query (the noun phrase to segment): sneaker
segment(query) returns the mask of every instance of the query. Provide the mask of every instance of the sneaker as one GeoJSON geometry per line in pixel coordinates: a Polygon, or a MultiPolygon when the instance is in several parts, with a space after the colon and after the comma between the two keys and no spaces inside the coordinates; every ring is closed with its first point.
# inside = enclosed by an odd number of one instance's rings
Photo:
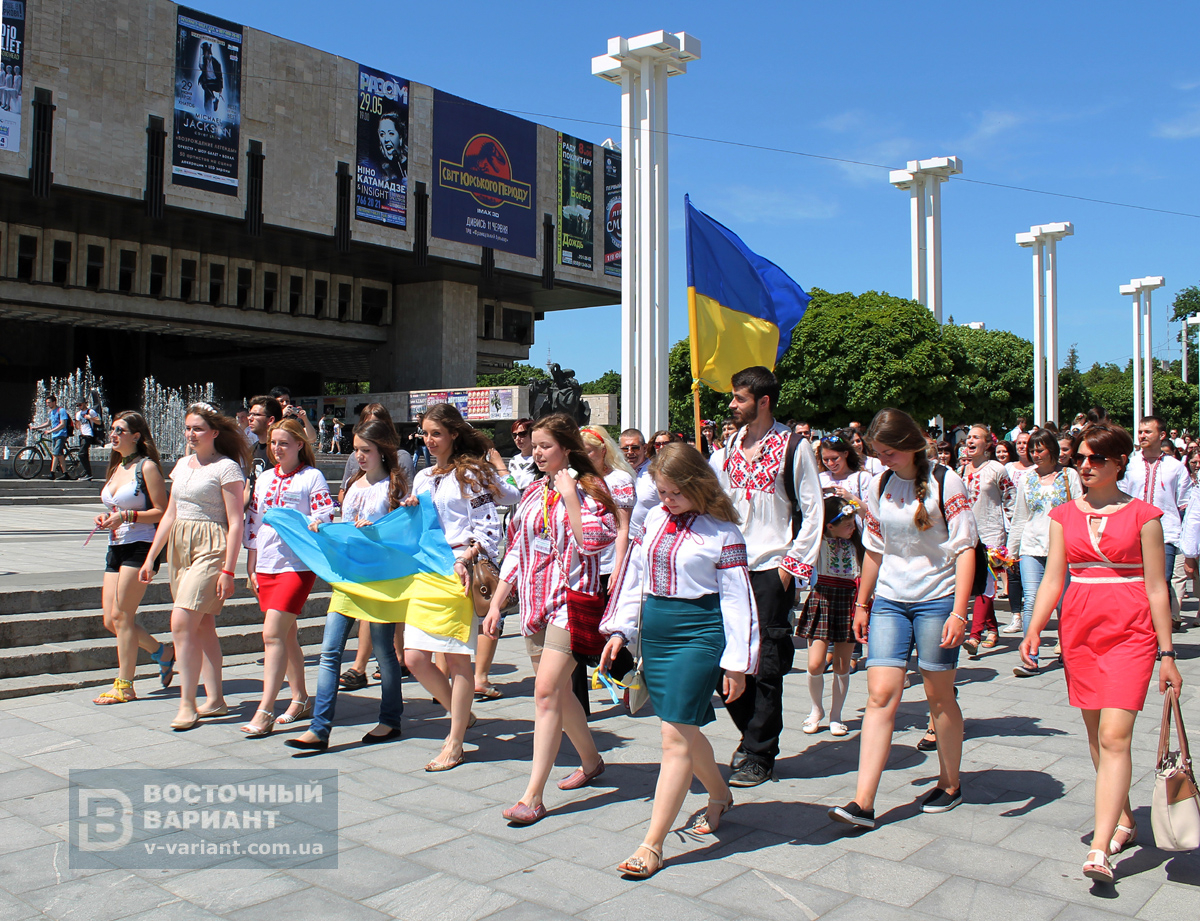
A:
{"type": "Polygon", "coordinates": [[[978,659],[978,651],[980,644],[980,640],[975,637],[969,637],[962,644],[965,651],[970,659],[978,659]]]}
{"type": "Polygon", "coordinates": [[[983,638],[981,644],[982,648],[992,648],[996,646],[998,639],[997,631],[989,630],[983,634],[983,638]]]}
{"type": "Polygon", "coordinates": [[[1014,667],[1013,672],[1016,677],[1025,678],[1034,677],[1038,675],[1038,668],[1030,668],[1022,664],[1014,667]]]}
{"type": "Polygon", "coordinates": [[[962,803],[962,790],[961,785],[955,793],[951,794],[940,788],[935,788],[923,799],[921,808],[923,813],[942,813],[950,811],[962,803]]]}
{"type": "Polygon", "coordinates": [[[857,803],[852,801],[844,807],[834,807],[827,811],[829,816],[832,820],[860,829],[867,830],[875,829],[875,816],[873,810],[863,810],[857,803]]]}
{"type": "Polygon", "coordinates": [[[1001,633],[1008,635],[1022,634],[1022,616],[1019,614],[1014,614],[1011,623],[1002,628],[1001,633]]]}
{"type": "Polygon", "coordinates": [[[731,772],[737,772],[745,765],[748,759],[748,754],[739,747],[732,755],[730,761],[730,766],[731,772]]]}
{"type": "Polygon", "coordinates": [[[730,775],[728,782],[729,786],[744,787],[754,787],[773,779],[773,771],[768,766],[752,761],[747,760],[740,768],[730,775]]]}

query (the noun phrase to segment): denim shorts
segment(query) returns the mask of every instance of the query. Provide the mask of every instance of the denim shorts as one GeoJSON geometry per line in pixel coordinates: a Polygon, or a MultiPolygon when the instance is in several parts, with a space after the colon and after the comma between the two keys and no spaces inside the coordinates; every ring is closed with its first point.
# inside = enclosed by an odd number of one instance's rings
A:
{"type": "Polygon", "coordinates": [[[954,595],[944,597],[916,602],[900,602],[876,596],[871,610],[868,636],[867,667],[882,666],[907,668],[915,644],[919,669],[926,671],[942,671],[956,668],[960,647],[945,649],[940,646],[944,626],[953,609],[954,595]]]}

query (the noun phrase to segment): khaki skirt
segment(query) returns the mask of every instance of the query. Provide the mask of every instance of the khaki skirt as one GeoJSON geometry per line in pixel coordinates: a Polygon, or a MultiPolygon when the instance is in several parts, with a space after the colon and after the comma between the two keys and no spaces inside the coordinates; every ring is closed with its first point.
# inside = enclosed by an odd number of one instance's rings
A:
{"type": "Polygon", "coordinates": [[[168,543],[168,561],[171,592],[175,607],[199,612],[216,614],[224,603],[217,597],[217,582],[225,563],[227,544],[227,531],[217,523],[209,521],[177,519],[173,524],[168,543]]]}

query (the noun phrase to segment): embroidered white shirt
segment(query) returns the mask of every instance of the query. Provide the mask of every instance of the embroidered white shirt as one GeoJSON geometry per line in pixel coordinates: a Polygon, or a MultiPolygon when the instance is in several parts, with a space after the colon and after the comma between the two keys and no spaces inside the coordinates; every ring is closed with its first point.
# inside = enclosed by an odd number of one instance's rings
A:
{"type": "Polygon", "coordinates": [[[1161,520],[1164,534],[1164,543],[1178,545],[1180,541],[1183,510],[1188,506],[1192,488],[1191,479],[1184,464],[1176,459],[1164,454],[1153,462],[1146,461],[1138,451],[1129,460],[1124,478],[1118,482],[1118,488],[1129,495],[1141,499],[1158,508],[1163,512],[1161,520]]]}
{"type": "Polygon", "coordinates": [[[646,517],[650,510],[658,506],[660,502],[656,485],[649,471],[650,461],[648,460],[635,470],[635,491],[636,501],[631,514],[630,534],[638,532],[642,529],[646,517]]]}
{"type": "MultiPolygon", "coordinates": [[[[632,510],[636,504],[635,485],[633,478],[623,470],[614,468],[604,478],[618,510],[623,509],[632,510]]],[[[611,575],[615,569],[616,541],[605,546],[601,553],[601,574],[606,575],[611,575]]]]}
{"type": "Polygon", "coordinates": [[[636,641],[639,614],[644,594],[662,597],[695,599],[718,593],[726,641],[720,665],[727,670],[756,673],[760,643],[757,609],[749,578],[744,537],[736,525],[692,512],[673,517],[661,506],[647,514],[644,536],[631,545],[624,564],[612,584],[610,599],[599,629],[606,635],[621,633],[630,645],[636,641]]]}
{"type": "Polygon", "coordinates": [[[469,489],[462,486],[454,469],[446,473],[434,474],[434,468],[426,467],[418,472],[413,484],[412,493],[417,496],[427,492],[432,496],[447,541],[460,557],[473,538],[492,562],[497,560],[502,527],[496,502],[506,505],[513,504],[520,498],[518,492],[504,479],[497,479],[500,493],[499,500],[489,489],[469,489]]]}
{"type": "Polygon", "coordinates": [[[327,523],[334,519],[334,506],[326,480],[318,469],[305,465],[288,474],[282,474],[278,466],[268,469],[256,479],[254,494],[246,514],[247,520],[243,542],[247,549],[257,551],[256,571],[266,573],[305,572],[309,569],[282,540],[274,529],[262,519],[266,510],[272,508],[288,508],[296,510],[307,517],[310,523],[327,523]]]}
{"type": "Polygon", "coordinates": [[[1017,482],[1016,505],[1009,534],[1007,547],[1010,554],[1015,557],[1026,556],[1044,557],[1048,555],[1049,541],[1050,512],[1057,506],[1082,496],[1082,486],[1077,472],[1072,468],[1059,470],[1051,481],[1043,484],[1035,468],[1029,468],[1017,482]]]}

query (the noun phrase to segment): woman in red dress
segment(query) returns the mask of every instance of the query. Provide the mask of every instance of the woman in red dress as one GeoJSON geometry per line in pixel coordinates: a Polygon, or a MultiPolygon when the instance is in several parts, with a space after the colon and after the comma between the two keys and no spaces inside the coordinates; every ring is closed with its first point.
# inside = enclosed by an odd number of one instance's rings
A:
{"type": "Polygon", "coordinates": [[[1131,742],[1135,717],[1144,705],[1157,656],[1160,694],[1170,685],[1179,691],[1182,681],[1174,659],[1170,607],[1164,573],[1163,532],[1158,509],[1117,489],[1134,446],[1130,434],[1122,427],[1106,421],[1088,426],[1081,434],[1075,456],[1085,496],[1059,506],[1050,513],[1050,542],[1044,579],[1039,587],[1031,623],[1019,650],[1027,666],[1036,662],[1042,629],[1047,625],[1061,592],[1067,568],[1072,579],[1063,602],[1059,630],[1070,703],[1082,710],[1096,773],[1094,837],[1082,873],[1094,880],[1113,882],[1111,857],[1135,843],[1137,832],[1129,800],[1132,769],[1131,742]]]}

